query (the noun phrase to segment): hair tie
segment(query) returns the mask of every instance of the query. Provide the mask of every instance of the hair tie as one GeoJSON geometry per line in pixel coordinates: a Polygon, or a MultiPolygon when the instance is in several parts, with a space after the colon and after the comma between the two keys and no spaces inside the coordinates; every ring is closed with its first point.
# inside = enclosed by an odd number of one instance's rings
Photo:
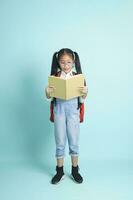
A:
{"type": "Polygon", "coordinates": [[[58,61],[58,52],[56,52],[56,57],[58,61]]]}
{"type": "Polygon", "coordinates": [[[75,53],[73,51],[73,55],[75,61],[75,53]]]}

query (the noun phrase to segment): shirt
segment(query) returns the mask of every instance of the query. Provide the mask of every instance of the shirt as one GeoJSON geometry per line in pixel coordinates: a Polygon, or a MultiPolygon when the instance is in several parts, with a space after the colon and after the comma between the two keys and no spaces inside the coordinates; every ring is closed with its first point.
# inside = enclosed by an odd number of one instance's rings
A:
{"type": "Polygon", "coordinates": [[[65,79],[67,79],[71,77],[72,75],[73,77],[72,69],[70,72],[66,73],[63,71],[61,71],[61,73],[60,78],[65,79]]]}

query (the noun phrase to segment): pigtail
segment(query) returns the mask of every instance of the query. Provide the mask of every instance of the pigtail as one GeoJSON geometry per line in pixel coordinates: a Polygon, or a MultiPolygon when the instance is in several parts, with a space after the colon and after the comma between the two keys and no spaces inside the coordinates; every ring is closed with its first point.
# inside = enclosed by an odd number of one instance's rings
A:
{"type": "Polygon", "coordinates": [[[53,56],[51,67],[51,75],[55,75],[57,73],[59,65],[58,62],[58,52],[55,52],[53,56]]]}
{"type": "Polygon", "coordinates": [[[78,74],[82,74],[81,66],[79,56],[77,52],[73,52],[75,57],[75,67],[78,74]]]}

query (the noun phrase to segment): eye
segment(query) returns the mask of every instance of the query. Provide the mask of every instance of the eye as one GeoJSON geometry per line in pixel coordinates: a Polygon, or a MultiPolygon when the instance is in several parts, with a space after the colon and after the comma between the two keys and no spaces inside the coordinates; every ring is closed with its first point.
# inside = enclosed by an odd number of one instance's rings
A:
{"type": "Polygon", "coordinates": [[[60,61],[61,64],[65,64],[65,62],[64,61],[60,61]]]}

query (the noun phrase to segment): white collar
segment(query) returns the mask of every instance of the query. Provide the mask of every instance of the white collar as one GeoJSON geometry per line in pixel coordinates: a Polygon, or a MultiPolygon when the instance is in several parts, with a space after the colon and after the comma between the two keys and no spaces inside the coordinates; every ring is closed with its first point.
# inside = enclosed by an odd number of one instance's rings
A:
{"type": "Polygon", "coordinates": [[[67,73],[66,73],[63,71],[61,71],[61,77],[63,78],[67,78],[73,76],[73,73],[71,68],[71,71],[67,73]]]}

